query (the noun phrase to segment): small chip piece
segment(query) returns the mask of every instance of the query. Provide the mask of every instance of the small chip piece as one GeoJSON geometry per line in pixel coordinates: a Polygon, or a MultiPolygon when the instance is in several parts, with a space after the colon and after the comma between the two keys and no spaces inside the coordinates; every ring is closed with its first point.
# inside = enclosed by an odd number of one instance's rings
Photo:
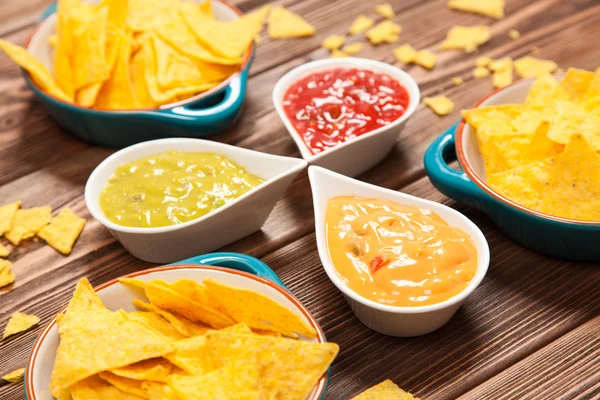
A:
{"type": "Polygon", "coordinates": [[[34,315],[29,315],[22,313],[16,312],[13,313],[6,326],[4,331],[3,338],[4,339],[10,336],[26,331],[35,325],[39,323],[40,319],[34,315]]]}
{"type": "Polygon", "coordinates": [[[510,57],[506,57],[496,60],[491,60],[491,61],[488,65],[489,70],[494,71],[494,72],[512,68],[512,59],[510,57]]]}
{"type": "Polygon", "coordinates": [[[341,50],[337,50],[337,49],[332,51],[330,57],[333,58],[342,58],[349,57],[349,54],[348,54],[341,50]]]}
{"type": "Polygon", "coordinates": [[[272,39],[296,38],[300,37],[311,36],[316,32],[316,28],[312,25],[296,14],[280,6],[272,9],[268,19],[268,35],[272,39]]]}
{"type": "Polygon", "coordinates": [[[22,202],[20,200],[5,205],[0,207],[0,236],[4,234],[10,230],[12,225],[13,219],[16,212],[20,207],[22,202]]]}
{"type": "Polygon", "coordinates": [[[383,17],[389,19],[393,18],[395,15],[395,13],[391,4],[387,3],[383,4],[380,4],[375,6],[375,11],[383,17]]]}
{"type": "Polygon", "coordinates": [[[23,209],[17,210],[14,217],[11,230],[6,233],[5,236],[9,241],[15,245],[18,245],[22,240],[30,238],[34,236],[45,226],[51,221],[51,207],[37,207],[39,208],[23,209]]]}
{"type": "Polygon", "coordinates": [[[512,68],[508,69],[507,69],[494,72],[493,77],[493,84],[495,88],[501,88],[505,87],[509,85],[513,82],[513,73],[512,68]]]}
{"type": "Polygon", "coordinates": [[[134,278],[119,278],[118,280],[119,282],[129,286],[140,288],[145,290],[146,286],[146,281],[134,278]]]}
{"type": "Polygon", "coordinates": [[[1,379],[12,383],[18,382],[22,380],[24,376],[25,372],[25,368],[21,368],[2,376],[1,379]]]}
{"type": "Polygon", "coordinates": [[[450,113],[454,110],[454,103],[450,99],[445,96],[437,96],[435,97],[428,97],[424,98],[424,103],[430,108],[437,114],[441,116],[444,116],[450,113]]]}
{"type": "Polygon", "coordinates": [[[13,283],[15,278],[15,276],[11,271],[11,267],[12,263],[8,260],[0,259],[0,288],[7,286],[13,283]]]}
{"type": "Polygon", "coordinates": [[[558,87],[558,83],[554,77],[549,73],[544,73],[537,76],[536,79],[530,89],[527,97],[525,101],[525,105],[536,106],[544,106],[553,103],[556,98],[556,95],[558,87]]]}
{"type": "Polygon", "coordinates": [[[345,36],[341,35],[330,35],[323,41],[321,45],[325,48],[331,51],[336,50],[337,50],[343,45],[345,38],[345,36]]]}
{"type": "Polygon", "coordinates": [[[417,51],[409,44],[407,43],[399,47],[394,50],[394,55],[397,60],[402,63],[407,64],[414,62],[417,55],[417,51]]]}
{"type": "Polygon", "coordinates": [[[519,59],[514,62],[514,67],[518,75],[523,78],[527,78],[537,76],[548,73],[551,73],[555,71],[557,67],[556,63],[550,60],[543,60],[530,56],[526,56],[519,59]]]}
{"type": "Polygon", "coordinates": [[[10,250],[0,243],[0,257],[2,257],[6,258],[10,254],[10,250]]]}
{"type": "Polygon", "coordinates": [[[416,52],[415,62],[416,64],[421,66],[427,69],[432,69],[436,65],[437,57],[434,53],[428,50],[420,50],[416,52]]]}
{"type": "Polygon", "coordinates": [[[450,29],[445,40],[440,47],[443,50],[456,49],[463,50],[468,53],[475,51],[479,46],[487,42],[490,38],[490,28],[487,26],[481,25],[479,26],[455,26],[450,29]]]}
{"type": "Polygon", "coordinates": [[[58,215],[51,220],[50,224],[42,228],[37,234],[37,236],[46,241],[49,245],[65,255],[70,254],[74,244],[84,227],[86,220],[79,217],[68,208],[63,208],[58,215]]]}
{"type": "Polygon", "coordinates": [[[383,43],[393,43],[397,41],[402,30],[401,26],[389,20],[385,20],[367,31],[366,35],[368,39],[371,43],[375,45],[383,43]]]}
{"type": "Polygon", "coordinates": [[[504,17],[504,12],[505,0],[448,0],[448,7],[455,10],[474,13],[497,19],[500,19],[504,17]]]}
{"type": "Polygon", "coordinates": [[[508,32],[508,35],[511,39],[516,40],[516,39],[520,38],[520,32],[516,30],[512,29],[508,32]]]}
{"type": "Polygon", "coordinates": [[[487,67],[493,60],[489,57],[485,56],[481,56],[476,59],[476,66],[479,67],[487,67]]]}
{"type": "Polygon", "coordinates": [[[363,33],[374,25],[374,23],[373,19],[361,14],[354,21],[349,29],[349,33],[352,35],[357,35],[355,34],[363,33]]]}
{"type": "Polygon", "coordinates": [[[565,92],[570,100],[576,103],[582,102],[586,96],[587,91],[595,77],[594,73],[576,68],[569,68],[566,74],[559,84],[559,88],[565,92]]]}
{"type": "Polygon", "coordinates": [[[344,46],[342,49],[343,52],[347,54],[353,55],[358,53],[362,50],[364,46],[363,43],[359,42],[355,42],[344,46]]]}
{"type": "Polygon", "coordinates": [[[453,77],[451,81],[455,86],[459,86],[463,84],[464,83],[464,79],[463,81],[462,77],[453,77]]]}
{"type": "Polygon", "coordinates": [[[393,399],[396,400],[419,400],[419,399],[404,391],[391,381],[388,379],[368,389],[362,393],[354,397],[350,400],[389,400],[393,399]]]}

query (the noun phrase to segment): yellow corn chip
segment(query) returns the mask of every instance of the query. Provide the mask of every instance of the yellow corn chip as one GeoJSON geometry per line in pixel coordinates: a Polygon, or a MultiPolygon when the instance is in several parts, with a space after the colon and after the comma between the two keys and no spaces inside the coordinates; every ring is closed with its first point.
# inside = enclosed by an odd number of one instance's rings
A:
{"type": "Polygon", "coordinates": [[[487,182],[489,186],[503,196],[525,207],[532,209],[538,209],[542,198],[541,194],[548,182],[551,160],[545,160],[543,161],[537,161],[516,168],[493,174],[487,175],[487,182]]]}
{"type": "Polygon", "coordinates": [[[13,219],[16,212],[21,206],[21,202],[20,200],[5,205],[0,207],[0,236],[10,230],[12,225],[13,219]]]}
{"type": "Polygon", "coordinates": [[[448,3],[449,8],[460,11],[478,14],[497,19],[500,19],[504,17],[504,12],[505,0],[449,0],[448,3]]]}
{"type": "Polygon", "coordinates": [[[540,210],[542,212],[561,217],[580,220],[600,221],[600,156],[583,135],[575,134],[571,137],[562,154],[556,158],[550,169],[548,183],[543,192],[540,210]]]}
{"type": "Polygon", "coordinates": [[[339,49],[343,44],[345,39],[345,36],[341,35],[330,35],[323,41],[321,45],[325,48],[331,51],[339,49]]]}
{"type": "Polygon", "coordinates": [[[358,53],[361,52],[364,46],[363,43],[357,42],[354,43],[346,45],[342,48],[342,51],[347,54],[353,55],[358,53]]]}
{"type": "Polygon", "coordinates": [[[452,84],[456,86],[459,86],[463,84],[464,83],[464,79],[463,81],[462,77],[453,77],[451,80],[452,84]]]}
{"type": "Polygon", "coordinates": [[[77,91],[75,95],[75,103],[81,106],[86,107],[91,107],[95,104],[98,94],[104,83],[105,82],[96,82],[89,85],[85,86],[77,91]]]}
{"type": "Polygon", "coordinates": [[[119,376],[107,371],[99,373],[99,377],[112,385],[123,392],[138,396],[141,398],[145,398],[145,393],[142,387],[142,381],[137,380],[119,376]]]}
{"type": "Polygon", "coordinates": [[[73,33],[68,31],[70,28],[68,16],[59,14],[57,17],[57,29],[55,50],[53,56],[54,60],[53,67],[54,75],[57,83],[69,98],[73,100],[75,93],[75,89],[73,83],[73,72],[71,62],[71,54],[72,50],[70,40],[67,36],[73,33]]]}
{"type": "Polygon", "coordinates": [[[159,315],[167,320],[176,332],[185,337],[203,336],[210,329],[209,327],[192,321],[174,314],[154,305],[145,303],[136,299],[133,301],[133,305],[147,311],[151,311],[159,315]]]}
{"type": "Polygon", "coordinates": [[[349,33],[352,35],[363,33],[374,25],[374,21],[370,18],[366,16],[361,14],[354,21],[349,29],[349,33]]]}
{"type": "Polygon", "coordinates": [[[18,382],[22,380],[24,376],[25,372],[25,368],[21,368],[2,376],[1,379],[12,383],[18,382]]]}
{"type": "Polygon", "coordinates": [[[7,286],[13,283],[15,278],[15,276],[11,271],[11,267],[12,263],[11,262],[6,260],[0,259],[0,288],[7,286]]]}
{"type": "Polygon", "coordinates": [[[313,339],[316,335],[316,331],[299,315],[286,307],[259,293],[249,290],[226,285],[209,278],[206,278],[204,283],[213,302],[220,305],[226,312],[230,316],[236,321],[245,323],[252,328],[272,331],[282,333],[298,333],[313,339]]]}
{"type": "Polygon", "coordinates": [[[86,280],[82,279],[78,284],[73,298],[69,303],[66,313],[58,320],[60,340],[50,382],[51,393],[56,397],[72,385],[100,372],[122,367],[147,359],[159,357],[174,350],[172,345],[145,325],[130,320],[121,313],[110,311],[103,307],[102,302],[86,280]]]}
{"type": "Polygon", "coordinates": [[[431,69],[435,66],[437,58],[435,54],[433,52],[426,50],[421,50],[417,51],[416,56],[414,61],[416,64],[421,66],[427,69],[431,69]]]}
{"type": "Polygon", "coordinates": [[[444,50],[453,49],[458,49],[463,50],[468,53],[475,51],[479,46],[487,42],[491,36],[489,27],[481,25],[482,26],[455,26],[450,29],[445,40],[442,44],[440,48],[444,50]]]}
{"type": "Polygon", "coordinates": [[[490,106],[475,108],[468,110],[463,110],[461,114],[470,125],[477,131],[477,135],[498,134],[506,134],[517,133],[511,123],[520,116],[524,109],[523,105],[501,105],[499,106],[490,106]]]}
{"type": "Polygon", "coordinates": [[[70,389],[70,395],[72,400],[141,400],[145,398],[127,393],[113,386],[99,377],[97,374],[74,384],[70,389]]]}
{"type": "Polygon", "coordinates": [[[127,319],[143,324],[152,329],[169,341],[178,340],[188,337],[180,333],[173,327],[173,325],[162,316],[152,311],[141,311],[139,312],[132,312],[124,313],[127,319]]]}
{"type": "Polygon", "coordinates": [[[146,79],[145,71],[146,67],[146,58],[144,52],[139,51],[131,58],[130,65],[130,78],[135,96],[137,100],[138,104],[141,108],[154,108],[158,105],[151,96],[146,79]]]}
{"type": "Polygon", "coordinates": [[[428,97],[424,98],[424,103],[434,111],[438,115],[442,116],[446,115],[450,113],[454,110],[454,103],[449,99],[445,96],[437,96],[435,97],[428,97]]]}
{"type": "Polygon", "coordinates": [[[296,14],[282,7],[274,7],[271,12],[268,19],[268,34],[271,39],[278,39],[293,38],[311,36],[316,32],[316,28],[312,25],[296,14]]]}
{"type": "Polygon", "coordinates": [[[0,243],[0,257],[8,257],[9,253],[10,255],[10,250],[0,243]]]}
{"type": "Polygon", "coordinates": [[[46,241],[49,245],[64,254],[70,254],[73,245],[79,236],[85,224],[86,220],[77,216],[69,208],[63,208],[58,215],[51,220],[50,224],[42,228],[36,235],[46,241]]]}
{"type": "Polygon", "coordinates": [[[40,320],[37,316],[33,315],[29,315],[22,313],[17,312],[13,313],[6,326],[4,331],[3,338],[4,339],[8,337],[28,330],[32,327],[38,324],[40,320]]]}
{"type": "Polygon", "coordinates": [[[414,62],[417,56],[417,52],[411,45],[407,43],[399,47],[394,50],[394,55],[397,61],[407,64],[414,62]]]}
{"type": "Polygon", "coordinates": [[[119,278],[118,281],[126,285],[143,289],[147,288],[146,287],[146,281],[134,278],[119,278]]]}
{"type": "Polygon", "coordinates": [[[543,74],[551,73],[556,70],[557,66],[555,62],[548,60],[543,60],[535,58],[531,56],[526,56],[519,59],[514,62],[514,67],[519,76],[525,78],[542,75],[543,74]]]}
{"type": "Polygon", "coordinates": [[[51,221],[51,207],[37,207],[39,208],[23,209],[16,210],[13,220],[11,230],[6,233],[5,236],[9,241],[15,245],[18,245],[21,241],[32,237],[51,221]]]}
{"type": "Polygon", "coordinates": [[[170,387],[162,383],[152,382],[147,381],[142,383],[142,389],[145,394],[145,398],[151,400],[179,400],[176,395],[170,387]]]}
{"type": "Polygon", "coordinates": [[[516,40],[516,39],[520,38],[520,32],[516,30],[512,29],[508,32],[508,35],[511,39],[516,40]]]}
{"type": "Polygon", "coordinates": [[[600,67],[595,71],[594,77],[590,83],[587,91],[585,96],[583,100],[583,106],[588,110],[600,118],[600,67]]]}
{"type": "Polygon", "coordinates": [[[501,88],[510,85],[513,81],[513,76],[512,61],[509,67],[493,68],[494,63],[501,62],[506,59],[502,59],[504,60],[495,61],[490,64],[490,69],[494,70],[493,79],[493,84],[495,88],[501,88]]]}
{"type": "Polygon", "coordinates": [[[331,53],[330,57],[333,58],[341,58],[348,57],[350,56],[346,53],[340,50],[333,50],[331,53]]]}
{"type": "Polygon", "coordinates": [[[473,76],[476,78],[482,78],[486,77],[490,75],[490,71],[485,67],[479,66],[473,70],[473,76]]]}
{"type": "Polygon", "coordinates": [[[207,373],[211,368],[211,363],[206,360],[205,351],[206,337],[203,335],[180,340],[172,343],[175,349],[175,351],[164,356],[169,361],[186,372],[192,375],[201,375],[207,373]]]}
{"type": "Polygon", "coordinates": [[[57,34],[54,34],[49,37],[48,42],[53,48],[56,48],[58,44],[58,38],[57,34]]]}
{"type": "Polygon", "coordinates": [[[558,87],[558,83],[550,73],[544,73],[537,76],[531,88],[525,101],[525,105],[536,105],[545,106],[552,103],[555,100],[558,87]]]}
{"type": "Polygon", "coordinates": [[[129,4],[129,0],[102,0],[101,6],[105,6],[104,5],[108,7],[108,21],[115,26],[120,28],[124,28],[128,14],[129,4]]]}
{"type": "Polygon", "coordinates": [[[372,44],[376,45],[382,43],[393,43],[397,41],[401,32],[401,26],[389,20],[385,20],[367,31],[366,35],[368,39],[372,44]]]}
{"type": "Polygon", "coordinates": [[[390,399],[399,400],[420,400],[409,393],[405,392],[390,380],[388,379],[368,389],[364,392],[352,398],[351,400],[392,400],[390,399]]]}
{"type": "Polygon", "coordinates": [[[393,18],[395,15],[392,5],[388,3],[384,3],[386,4],[380,4],[375,6],[375,11],[383,17],[389,19],[393,18]]]}
{"type": "Polygon", "coordinates": [[[36,59],[22,47],[15,45],[5,40],[0,39],[0,47],[9,57],[30,74],[32,79],[39,87],[43,91],[61,100],[69,102],[73,100],[61,88],[44,65],[36,59]]]}
{"type": "Polygon", "coordinates": [[[476,60],[476,66],[479,67],[486,67],[493,61],[490,57],[484,56],[480,57],[479,56],[476,60]]]}
{"type": "Polygon", "coordinates": [[[129,0],[128,5],[127,24],[130,29],[136,32],[150,31],[156,28],[175,17],[179,11],[182,0],[129,0]]]}
{"type": "MultiPolygon", "coordinates": [[[[215,19],[214,12],[212,6],[211,0],[207,0],[197,6],[197,8],[200,12],[201,17],[202,16],[203,20],[209,19],[213,20],[215,19]]],[[[195,3],[191,1],[188,1],[183,3],[195,5],[195,3]]],[[[187,11],[184,7],[185,4],[182,4],[182,9],[184,12],[187,11]]]]}
{"type": "Polygon", "coordinates": [[[548,134],[547,135],[550,139],[558,143],[567,144],[573,135],[582,133],[593,148],[600,152],[600,118],[584,109],[583,107],[572,102],[564,100],[557,100],[553,103],[552,114],[553,116],[548,134]]]}
{"type": "Polygon", "coordinates": [[[594,78],[594,73],[588,71],[572,68],[570,68],[567,72],[564,78],[560,81],[559,86],[567,95],[570,100],[576,102],[580,102],[584,99],[588,89],[594,78]]]}
{"type": "Polygon", "coordinates": [[[142,361],[123,367],[110,370],[111,373],[120,377],[141,381],[145,381],[166,382],[167,377],[170,375],[173,365],[167,360],[163,358],[156,358],[142,361]]]}
{"type": "Polygon", "coordinates": [[[106,47],[108,24],[108,7],[102,6],[97,9],[94,13],[93,18],[78,31],[74,32],[73,41],[73,57],[72,61],[73,71],[73,83],[75,91],[92,83],[101,82],[107,80],[111,74],[107,63],[106,47]]]}
{"type": "Polygon", "coordinates": [[[153,37],[153,43],[156,54],[157,64],[157,70],[158,84],[163,88],[169,88],[194,84],[201,81],[203,77],[196,65],[191,59],[179,54],[171,47],[154,35],[153,37]]]}

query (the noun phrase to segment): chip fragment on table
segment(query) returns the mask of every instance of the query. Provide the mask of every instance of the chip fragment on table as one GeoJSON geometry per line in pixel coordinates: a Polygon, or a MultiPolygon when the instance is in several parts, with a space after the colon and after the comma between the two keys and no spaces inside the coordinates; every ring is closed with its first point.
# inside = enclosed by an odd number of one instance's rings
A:
{"type": "Polygon", "coordinates": [[[390,19],[394,17],[395,13],[391,4],[387,3],[383,3],[385,4],[379,4],[375,6],[375,11],[380,15],[385,18],[390,19]]]}
{"type": "Polygon", "coordinates": [[[363,49],[364,45],[363,43],[359,42],[349,44],[345,45],[342,49],[343,52],[350,55],[358,54],[363,49]]]}
{"type": "Polygon", "coordinates": [[[366,35],[368,39],[371,43],[375,45],[383,43],[393,43],[397,41],[402,30],[401,26],[389,20],[385,20],[367,31],[366,35]]]}
{"type": "Polygon", "coordinates": [[[0,236],[1,236],[10,230],[12,225],[13,219],[16,212],[20,207],[22,202],[20,200],[5,205],[0,207],[0,236]]]}
{"type": "Polygon", "coordinates": [[[36,235],[47,242],[52,247],[64,254],[70,254],[74,244],[82,231],[86,222],[84,218],[79,217],[68,208],[63,208],[56,217],[53,218],[50,223],[41,229],[36,235]]]}
{"type": "Polygon", "coordinates": [[[414,62],[418,65],[427,69],[431,69],[435,67],[437,60],[436,54],[428,50],[418,50],[416,54],[414,62]]]}
{"type": "Polygon", "coordinates": [[[51,221],[51,207],[44,206],[44,207],[25,209],[20,209],[16,211],[13,220],[11,230],[6,232],[5,236],[12,244],[17,245],[23,240],[34,236],[45,226],[51,221]]]}
{"type": "Polygon", "coordinates": [[[2,257],[6,258],[10,254],[10,250],[2,244],[0,242],[0,257],[2,257]]]}
{"type": "Polygon", "coordinates": [[[437,96],[433,97],[425,97],[423,101],[430,108],[434,111],[437,115],[444,116],[450,113],[454,110],[454,103],[450,99],[445,96],[437,96]]]}
{"type": "Polygon", "coordinates": [[[13,313],[6,326],[3,335],[3,339],[8,337],[28,330],[39,323],[40,319],[34,315],[30,315],[18,312],[13,313]]]}
{"type": "Polygon", "coordinates": [[[331,51],[339,49],[343,44],[345,39],[345,35],[330,35],[323,41],[321,45],[325,48],[331,51]]]}
{"type": "Polygon", "coordinates": [[[388,379],[368,389],[362,393],[354,397],[350,400],[420,400],[409,393],[406,392],[401,389],[395,384],[390,380],[388,379]]]}
{"type": "Polygon", "coordinates": [[[330,57],[333,58],[343,58],[351,56],[347,53],[341,50],[337,50],[337,49],[332,51],[330,57]]]}
{"type": "Polygon", "coordinates": [[[490,27],[483,25],[478,26],[454,26],[448,31],[446,39],[442,43],[440,48],[443,50],[448,50],[452,49],[463,50],[468,53],[475,51],[479,46],[487,42],[491,38],[490,27]]]}
{"type": "Polygon", "coordinates": [[[415,61],[417,55],[417,51],[409,44],[407,43],[400,46],[394,50],[394,55],[397,60],[405,64],[409,64],[415,61]]]}
{"type": "Polygon", "coordinates": [[[349,29],[349,33],[353,35],[359,34],[364,32],[370,28],[374,25],[374,20],[366,16],[361,14],[354,21],[349,29]]]}
{"type": "Polygon", "coordinates": [[[308,36],[312,36],[316,32],[316,28],[298,15],[280,6],[279,6],[272,9],[268,19],[268,34],[271,39],[277,39],[296,38],[308,36]]]}
{"type": "Polygon", "coordinates": [[[25,372],[25,368],[21,368],[16,370],[2,376],[1,379],[11,383],[19,382],[23,379],[25,372]]]}
{"type": "Polygon", "coordinates": [[[511,39],[515,40],[519,38],[520,38],[520,32],[514,29],[510,29],[512,30],[509,30],[508,35],[511,39]]]}
{"type": "Polygon", "coordinates": [[[448,0],[448,7],[452,9],[465,12],[469,12],[482,15],[496,19],[500,19],[504,17],[504,12],[505,0],[448,0]]]}
{"type": "Polygon", "coordinates": [[[11,268],[12,264],[9,260],[0,259],[0,288],[7,286],[13,283],[15,279],[15,275],[11,272],[11,268]]]}

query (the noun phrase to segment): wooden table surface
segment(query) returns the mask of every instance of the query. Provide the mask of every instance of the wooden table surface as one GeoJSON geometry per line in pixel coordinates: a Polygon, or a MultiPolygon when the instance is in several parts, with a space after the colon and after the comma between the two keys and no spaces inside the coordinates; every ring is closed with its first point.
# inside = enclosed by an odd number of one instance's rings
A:
{"type": "MultiPolygon", "coordinates": [[[[426,336],[408,339],[387,337],[367,329],[354,316],[339,291],[332,285],[322,268],[316,249],[310,188],[306,173],[301,173],[278,204],[261,231],[228,246],[224,250],[247,253],[265,260],[318,319],[330,341],[338,343],[342,350],[333,365],[327,399],[346,399],[387,378],[425,400],[465,399],[600,399],[600,265],[576,263],[548,258],[522,248],[499,231],[484,214],[445,198],[433,188],[423,170],[422,157],[427,146],[459,117],[459,111],[492,90],[491,79],[474,79],[471,74],[476,55],[521,57],[539,49],[539,57],[556,61],[561,68],[572,66],[592,70],[600,65],[600,4],[594,0],[507,0],[506,18],[498,21],[470,14],[450,11],[444,1],[392,0],[397,15],[394,20],[402,25],[401,42],[439,52],[437,68],[430,72],[417,67],[406,68],[419,83],[423,97],[444,92],[456,103],[456,111],[442,119],[421,105],[407,125],[389,158],[358,178],[364,181],[448,204],[468,216],[483,230],[491,248],[491,268],[481,285],[446,326],[426,336]],[[436,51],[450,27],[457,25],[488,24],[494,36],[476,54],[436,51]],[[511,28],[519,30],[522,38],[513,41],[506,35],[511,28]],[[466,83],[456,88],[449,79],[460,75],[466,83]]],[[[70,256],[63,256],[41,242],[30,242],[11,253],[16,284],[0,290],[0,329],[15,310],[40,316],[40,326],[30,331],[0,342],[0,375],[24,366],[34,340],[44,326],[68,300],[79,277],[88,277],[94,286],[127,273],[154,266],[130,256],[88,213],[83,197],[84,183],[95,166],[114,150],[96,147],[69,136],[51,120],[27,88],[17,67],[2,53],[0,63],[0,205],[22,198],[24,207],[50,205],[55,209],[67,206],[90,220],[70,256]]],[[[245,113],[234,129],[213,138],[222,142],[274,154],[299,157],[299,153],[271,105],[272,86],[284,72],[307,61],[328,57],[320,42],[330,34],[345,32],[360,12],[379,19],[373,8],[374,2],[359,0],[280,0],[272,3],[283,4],[319,28],[314,38],[271,41],[263,34],[252,70],[245,113]]],[[[21,45],[31,32],[40,14],[51,0],[1,0],[0,5],[0,36],[21,45]]],[[[392,63],[394,45],[366,46],[362,56],[392,63]]],[[[1,400],[24,399],[22,383],[0,383],[1,400]]],[[[259,0],[238,0],[233,2],[245,12],[261,5],[259,0]]]]}

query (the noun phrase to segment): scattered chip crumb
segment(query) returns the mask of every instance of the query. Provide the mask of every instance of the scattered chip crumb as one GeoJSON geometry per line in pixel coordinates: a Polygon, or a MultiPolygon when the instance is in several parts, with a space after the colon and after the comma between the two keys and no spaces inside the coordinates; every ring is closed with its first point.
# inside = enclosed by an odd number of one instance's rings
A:
{"type": "Polygon", "coordinates": [[[342,51],[347,54],[353,55],[358,53],[362,50],[364,46],[363,43],[359,42],[355,42],[347,45],[342,48],[342,51]]]}
{"type": "Polygon", "coordinates": [[[520,32],[516,30],[512,29],[508,32],[508,35],[511,39],[516,40],[516,39],[520,38],[520,32]]]}
{"type": "Polygon", "coordinates": [[[341,35],[329,35],[322,43],[322,47],[323,47],[331,51],[339,49],[343,44],[345,39],[345,36],[341,35]]]}
{"type": "Polygon", "coordinates": [[[20,381],[24,378],[25,368],[20,368],[5,375],[0,378],[3,380],[13,383],[20,381]]]}
{"type": "Polygon", "coordinates": [[[10,255],[10,250],[4,246],[4,245],[0,243],[0,257],[8,257],[9,253],[10,255]]]}
{"type": "Polygon", "coordinates": [[[368,39],[372,44],[376,45],[382,43],[394,43],[399,39],[399,35],[402,29],[400,25],[388,20],[387,20],[380,23],[367,31],[366,35],[368,39]]]}
{"type": "Polygon", "coordinates": [[[443,50],[448,50],[452,49],[463,50],[468,53],[475,51],[479,46],[487,42],[490,38],[490,28],[487,26],[482,25],[478,26],[454,26],[448,31],[447,36],[440,48],[443,50]]]}
{"type": "Polygon", "coordinates": [[[331,52],[330,58],[342,58],[349,57],[349,54],[348,54],[341,50],[337,50],[337,49],[331,52]]]}
{"type": "Polygon", "coordinates": [[[474,13],[497,19],[500,19],[504,17],[504,12],[505,0],[448,0],[448,7],[455,10],[474,13]]]}
{"type": "Polygon", "coordinates": [[[481,56],[476,59],[476,66],[479,67],[485,67],[489,65],[492,60],[490,57],[485,56],[481,56]]]}
{"type": "Polygon", "coordinates": [[[464,79],[463,81],[462,77],[453,77],[451,80],[452,83],[456,86],[462,85],[464,83],[464,79]]]}
{"type": "Polygon", "coordinates": [[[476,78],[482,78],[486,77],[490,75],[490,71],[485,67],[481,66],[477,66],[473,71],[473,76],[476,78]]]}
{"type": "Polygon", "coordinates": [[[565,73],[564,69],[560,68],[557,68],[554,72],[557,74],[563,74],[565,73]]]}
{"type": "Polygon", "coordinates": [[[525,78],[536,76],[546,73],[551,73],[555,71],[558,67],[556,63],[550,60],[546,60],[538,59],[534,57],[530,56],[526,56],[519,59],[514,62],[514,67],[517,73],[520,77],[525,78]]]}
{"type": "Polygon", "coordinates": [[[488,66],[489,69],[494,72],[508,69],[512,69],[513,62],[511,57],[505,57],[497,60],[491,60],[491,61],[488,66]]]}
{"type": "Polygon", "coordinates": [[[13,283],[15,279],[15,275],[11,272],[11,268],[12,264],[9,260],[0,259],[0,288],[7,286],[13,283]]]}
{"type": "Polygon", "coordinates": [[[421,50],[417,51],[416,56],[414,62],[419,65],[427,69],[431,69],[435,66],[437,58],[435,54],[428,50],[421,50]]]}
{"type": "Polygon", "coordinates": [[[397,61],[407,64],[414,62],[416,58],[417,52],[411,45],[407,43],[399,47],[394,50],[394,55],[397,61]]]}
{"type": "Polygon", "coordinates": [[[493,75],[493,84],[495,88],[502,88],[506,86],[507,86],[513,82],[513,73],[512,68],[507,68],[507,69],[495,71],[493,75]]]}
{"type": "Polygon", "coordinates": [[[16,201],[11,203],[10,203],[0,207],[0,236],[4,234],[10,230],[12,226],[13,219],[16,212],[21,206],[21,201],[16,201]]]}
{"type": "Polygon", "coordinates": [[[39,208],[23,209],[16,210],[13,220],[11,230],[6,233],[5,236],[12,244],[17,245],[23,240],[33,237],[41,229],[51,221],[51,207],[37,207],[39,208]]]}
{"type": "Polygon", "coordinates": [[[395,13],[392,6],[388,3],[377,5],[376,5],[375,9],[377,13],[384,17],[385,18],[390,19],[394,17],[395,13]]]}
{"type": "Polygon", "coordinates": [[[40,322],[40,318],[34,315],[30,315],[18,312],[13,313],[6,326],[3,335],[3,339],[16,334],[26,331],[40,322]]]}
{"type": "Polygon", "coordinates": [[[367,29],[371,28],[374,24],[374,20],[364,15],[359,15],[354,21],[351,26],[349,30],[349,33],[353,35],[365,32],[367,29]]]}
{"type": "Polygon", "coordinates": [[[68,208],[62,209],[58,215],[51,220],[50,224],[41,229],[37,234],[41,238],[46,241],[49,245],[65,255],[70,254],[74,243],[76,241],[84,227],[86,220],[79,217],[68,208]]]}
{"type": "Polygon", "coordinates": [[[454,103],[450,99],[445,96],[438,96],[434,97],[426,97],[423,102],[430,108],[438,115],[443,116],[447,115],[454,110],[454,103]]]}
{"type": "Polygon", "coordinates": [[[316,28],[298,15],[282,7],[274,7],[270,12],[268,20],[268,34],[271,39],[280,39],[304,37],[313,35],[316,32],[316,28]]]}

